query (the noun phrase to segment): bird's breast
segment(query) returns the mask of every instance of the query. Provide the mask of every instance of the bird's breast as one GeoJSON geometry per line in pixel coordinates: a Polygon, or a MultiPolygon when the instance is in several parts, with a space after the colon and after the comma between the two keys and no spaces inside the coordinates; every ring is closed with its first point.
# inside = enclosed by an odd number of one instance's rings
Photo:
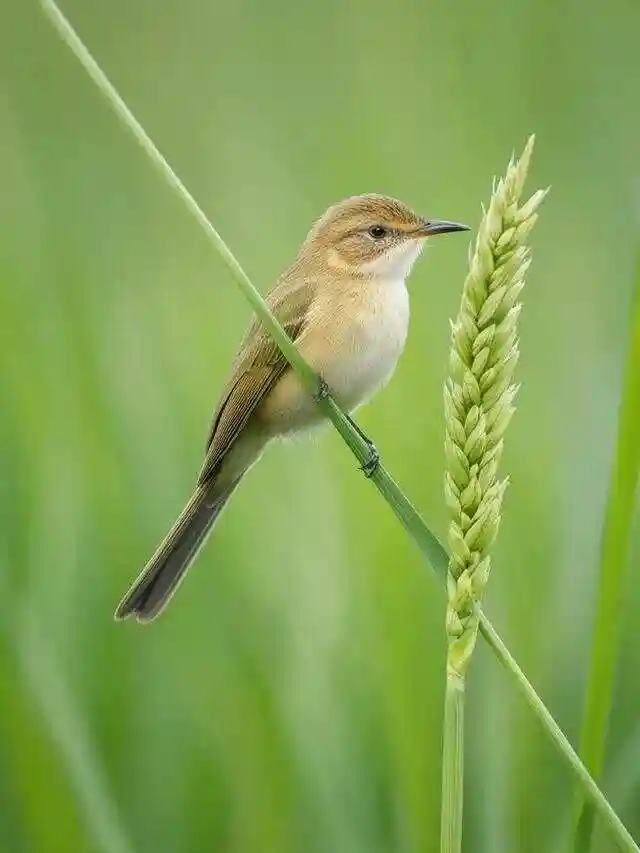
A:
{"type": "MultiPolygon", "coordinates": [[[[404,280],[384,281],[361,280],[345,287],[325,289],[310,306],[304,329],[297,343],[301,354],[313,369],[325,380],[332,394],[341,407],[352,411],[388,381],[393,372],[406,340],[409,318],[409,302],[404,280]]],[[[318,423],[321,419],[318,408],[300,382],[294,371],[288,370],[262,402],[257,414],[258,421],[273,435],[284,436],[318,423]]]]}
{"type": "Polygon", "coordinates": [[[326,313],[332,320],[326,324],[327,345],[322,363],[315,365],[342,406],[352,410],[363,402],[388,381],[393,372],[406,341],[409,319],[409,299],[404,279],[360,282],[341,294],[326,313]]]}

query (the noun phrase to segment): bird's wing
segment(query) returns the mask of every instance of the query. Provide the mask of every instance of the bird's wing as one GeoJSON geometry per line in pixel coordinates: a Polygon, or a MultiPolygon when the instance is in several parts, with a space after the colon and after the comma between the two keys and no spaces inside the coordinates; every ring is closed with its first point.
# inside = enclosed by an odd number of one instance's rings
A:
{"type": "MultiPolygon", "coordinates": [[[[202,484],[215,475],[222,460],[244,427],[259,404],[287,368],[288,363],[261,323],[257,316],[246,333],[232,368],[231,376],[224,389],[210,428],[204,462],[197,481],[202,484]]],[[[305,322],[305,318],[315,290],[315,282],[309,278],[293,282],[284,280],[273,289],[266,298],[266,303],[294,342],[298,339],[305,322]]]]}

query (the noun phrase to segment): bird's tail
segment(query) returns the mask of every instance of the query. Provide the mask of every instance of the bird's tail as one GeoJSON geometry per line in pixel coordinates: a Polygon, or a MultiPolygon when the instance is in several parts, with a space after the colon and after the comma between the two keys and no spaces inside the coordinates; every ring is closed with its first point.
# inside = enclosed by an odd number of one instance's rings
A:
{"type": "Polygon", "coordinates": [[[163,610],[204,543],[214,524],[239,481],[239,479],[224,491],[211,484],[198,487],[167,535],[116,609],[115,618],[121,620],[133,615],[141,622],[150,621],[163,610]]]}

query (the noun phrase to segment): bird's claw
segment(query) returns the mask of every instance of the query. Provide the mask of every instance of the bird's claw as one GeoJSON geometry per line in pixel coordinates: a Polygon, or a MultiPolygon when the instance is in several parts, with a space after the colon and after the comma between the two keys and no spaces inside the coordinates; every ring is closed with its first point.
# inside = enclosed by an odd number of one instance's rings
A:
{"type": "Polygon", "coordinates": [[[378,450],[372,442],[369,442],[369,454],[367,458],[360,467],[360,469],[368,479],[372,476],[378,468],[380,461],[380,456],[378,450]]]}
{"type": "Polygon", "coordinates": [[[325,399],[329,396],[330,392],[329,386],[324,379],[320,376],[318,376],[318,381],[317,385],[316,390],[313,396],[313,400],[317,403],[325,399]]]}
{"type": "MultiPolygon", "coordinates": [[[[353,428],[367,445],[369,449],[368,455],[360,467],[360,469],[368,479],[372,476],[378,468],[380,461],[380,456],[378,451],[373,443],[363,432],[348,414],[347,419],[353,428]]],[[[316,389],[313,395],[313,399],[315,403],[319,403],[330,396],[330,389],[327,383],[322,376],[318,376],[316,389]]]]}

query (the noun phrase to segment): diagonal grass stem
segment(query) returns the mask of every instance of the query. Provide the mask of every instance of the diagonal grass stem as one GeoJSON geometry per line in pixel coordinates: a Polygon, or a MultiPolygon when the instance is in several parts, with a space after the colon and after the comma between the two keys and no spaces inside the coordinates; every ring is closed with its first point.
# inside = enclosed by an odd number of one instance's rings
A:
{"type": "MultiPolygon", "coordinates": [[[[580,753],[586,766],[596,779],[602,776],[609,715],[612,702],[618,645],[619,610],[628,558],[629,541],[640,468],[640,442],[637,437],[640,424],[640,290],[640,256],[636,268],[628,351],[619,412],[618,429],[603,528],[597,600],[580,749],[580,753]]],[[[574,853],[589,853],[594,820],[594,807],[580,796],[577,805],[577,819],[574,841],[574,853]]]]}

